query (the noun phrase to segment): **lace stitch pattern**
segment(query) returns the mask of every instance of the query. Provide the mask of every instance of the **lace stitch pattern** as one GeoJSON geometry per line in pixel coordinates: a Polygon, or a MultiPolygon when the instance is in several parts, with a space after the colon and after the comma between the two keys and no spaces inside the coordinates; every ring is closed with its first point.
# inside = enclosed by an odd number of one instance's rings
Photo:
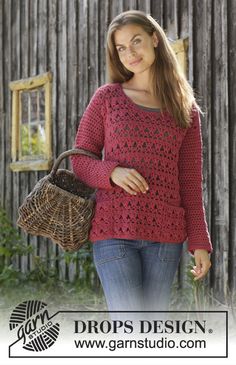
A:
{"type": "Polygon", "coordinates": [[[98,88],[94,94],[81,119],[75,141],[74,147],[87,149],[101,157],[103,148],[104,152],[103,160],[98,161],[86,156],[72,156],[71,160],[73,169],[80,179],[92,187],[97,188],[95,214],[93,219],[89,238],[91,242],[107,238],[141,239],[160,242],[177,243],[187,240],[190,253],[197,248],[203,248],[211,252],[212,248],[206,221],[202,193],[202,154],[201,121],[197,110],[192,110],[192,125],[187,129],[179,128],[169,113],[151,110],[143,109],[127,97],[119,83],[104,85],[98,88]],[[118,186],[110,182],[111,171],[117,166],[134,168],[145,178],[149,185],[149,191],[145,194],[139,193],[134,197],[118,186]]]}

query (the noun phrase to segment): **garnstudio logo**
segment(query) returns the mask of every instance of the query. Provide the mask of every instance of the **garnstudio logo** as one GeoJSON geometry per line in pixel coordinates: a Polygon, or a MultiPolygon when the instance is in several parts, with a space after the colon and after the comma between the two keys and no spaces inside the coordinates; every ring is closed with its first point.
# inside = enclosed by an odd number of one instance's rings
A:
{"type": "Polygon", "coordinates": [[[17,334],[18,340],[23,340],[23,348],[27,350],[36,352],[43,351],[47,349],[53,345],[56,341],[59,334],[60,327],[58,323],[53,323],[49,316],[48,311],[44,308],[48,305],[40,301],[34,300],[29,301],[25,301],[16,306],[11,315],[9,323],[10,330],[14,330],[17,329],[17,334]]]}

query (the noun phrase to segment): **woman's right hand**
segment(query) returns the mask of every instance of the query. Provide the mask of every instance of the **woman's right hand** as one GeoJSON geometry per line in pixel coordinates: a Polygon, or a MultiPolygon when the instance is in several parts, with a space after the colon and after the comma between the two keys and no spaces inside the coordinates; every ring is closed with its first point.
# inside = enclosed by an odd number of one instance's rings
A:
{"type": "Polygon", "coordinates": [[[126,168],[118,166],[113,169],[113,170],[110,177],[111,181],[122,188],[127,192],[133,195],[135,195],[139,192],[146,193],[149,188],[148,184],[141,174],[136,170],[132,168],[126,168]]]}

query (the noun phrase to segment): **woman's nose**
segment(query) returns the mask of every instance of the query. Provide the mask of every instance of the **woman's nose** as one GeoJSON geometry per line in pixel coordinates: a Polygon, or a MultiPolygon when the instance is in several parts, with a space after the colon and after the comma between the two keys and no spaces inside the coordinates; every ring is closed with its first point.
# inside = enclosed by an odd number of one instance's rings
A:
{"type": "Polygon", "coordinates": [[[133,56],[134,54],[135,56],[135,52],[133,48],[132,49],[132,45],[131,47],[127,47],[126,52],[126,53],[128,56],[131,55],[133,56]]]}

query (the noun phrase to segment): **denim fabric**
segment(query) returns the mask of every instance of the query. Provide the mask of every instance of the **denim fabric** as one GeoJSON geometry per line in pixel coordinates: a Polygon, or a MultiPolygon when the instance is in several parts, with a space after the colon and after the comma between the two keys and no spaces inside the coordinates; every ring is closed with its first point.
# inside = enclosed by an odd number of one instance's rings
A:
{"type": "Polygon", "coordinates": [[[153,241],[140,240],[120,239],[111,239],[101,240],[93,242],[93,256],[96,269],[102,285],[109,311],[117,311],[121,310],[126,311],[151,311],[168,310],[171,287],[177,270],[183,247],[183,242],[179,243],[161,243],[153,241]]]}

